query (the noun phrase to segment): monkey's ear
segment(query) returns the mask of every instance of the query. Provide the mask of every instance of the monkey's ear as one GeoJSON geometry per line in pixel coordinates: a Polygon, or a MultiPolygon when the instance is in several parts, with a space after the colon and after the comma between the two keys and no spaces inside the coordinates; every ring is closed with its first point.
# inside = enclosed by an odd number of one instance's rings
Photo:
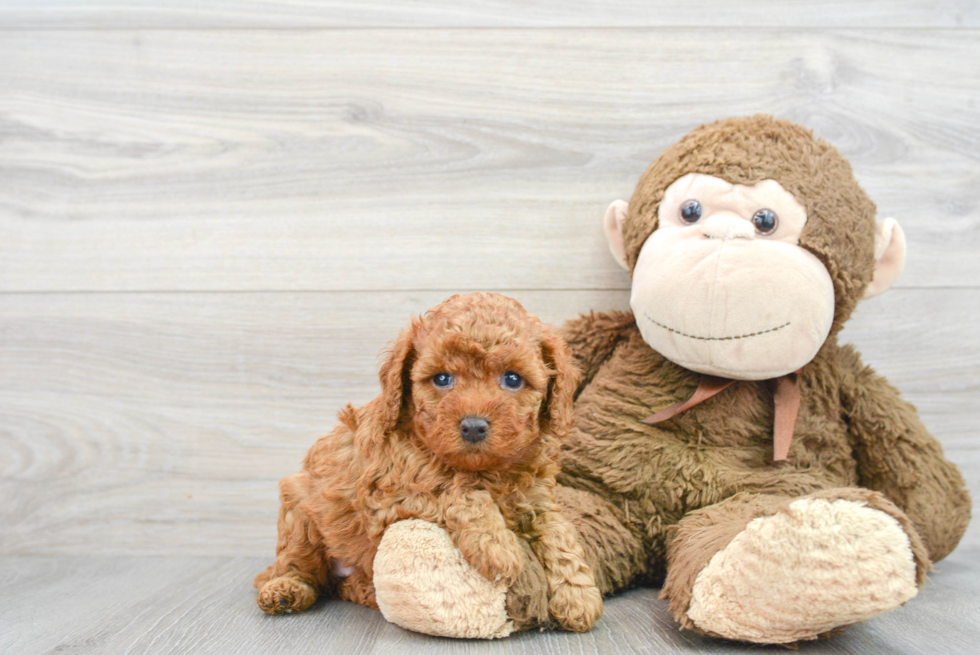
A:
{"type": "Polygon", "coordinates": [[[628,203],[622,200],[614,200],[607,209],[604,216],[604,228],[610,250],[618,264],[625,270],[629,270],[627,262],[622,231],[623,226],[628,210],[628,203]]]}
{"type": "Polygon", "coordinates": [[[380,415],[381,429],[387,433],[395,428],[402,412],[411,400],[411,387],[410,370],[415,358],[414,341],[418,325],[417,321],[413,321],[412,325],[402,331],[393,345],[387,358],[380,368],[381,396],[383,400],[380,415]]]}
{"type": "Polygon", "coordinates": [[[875,235],[875,266],[872,280],[865,291],[863,297],[868,298],[878,295],[888,289],[896,279],[904,266],[906,251],[906,242],[902,228],[894,218],[887,218],[878,222],[875,235]]]}

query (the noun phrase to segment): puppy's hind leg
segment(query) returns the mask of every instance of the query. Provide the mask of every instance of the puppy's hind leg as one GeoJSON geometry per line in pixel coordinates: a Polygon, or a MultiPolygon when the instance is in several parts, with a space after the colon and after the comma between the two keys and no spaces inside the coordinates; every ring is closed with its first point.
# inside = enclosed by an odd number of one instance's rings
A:
{"type": "Polygon", "coordinates": [[[337,585],[338,594],[342,599],[379,610],[375,594],[375,589],[372,577],[357,568],[350,571],[343,571],[344,576],[339,579],[337,585]]]}
{"type": "Polygon", "coordinates": [[[331,564],[327,557],[318,529],[299,504],[303,499],[305,475],[301,473],[282,480],[280,484],[281,504],[278,526],[277,560],[263,572],[255,577],[254,586],[259,589],[257,603],[262,610],[270,614],[300,612],[309,608],[317,599],[320,588],[326,583],[331,564]]]}

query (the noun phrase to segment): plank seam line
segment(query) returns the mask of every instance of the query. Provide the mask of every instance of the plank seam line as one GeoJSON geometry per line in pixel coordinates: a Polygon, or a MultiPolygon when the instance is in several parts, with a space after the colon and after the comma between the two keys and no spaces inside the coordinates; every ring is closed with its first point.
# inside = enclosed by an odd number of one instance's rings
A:
{"type": "MultiPolygon", "coordinates": [[[[140,295],[245,294],[335,294],[348,293],[369,294],[392,293],[460,293],[491,292],[504,294],[526,292],[536,293],[593,292],[629,292],[631,287],[520,288],[488,287],[459,288],[393,288],[389,289],[369,288],[337,289],[293,289],[283,288],[261,289],[143,289],[127,290],[123,289],[41,290],[0,290],[0,296],[37,295],[140,295]]],[[[966,286],[893,286],[891,291],[980,291],[980,285],[968,285],[966,286]]]]}
{"type": "MultiPolygon", "coordinates": [[[[942,32],[963,33],[980,31],[980,25],[948,26],[889,27],[788,25],[752,25],[730,26],[703,24],[678,24],[674,25],[628,26],[586,26],[578,25],[556,26],[376,26],[272,27],[236,26],[166,27],[113,26],[107,27],[90,26],[70,27],[0,27],[0,33],[29,32],[191,32],[211,31],[244,32],[314,32],[359,31],[530,31],[548,32],[569,31],[629,31],[634,32],[679,30],[741,32],[746,30],[780,32],[794,31],[803,34],[842,32],[862,32],[873,33],[896,32],[942,32]]],[[[0,10],[0,21],[5,17],[0,10]]]]}

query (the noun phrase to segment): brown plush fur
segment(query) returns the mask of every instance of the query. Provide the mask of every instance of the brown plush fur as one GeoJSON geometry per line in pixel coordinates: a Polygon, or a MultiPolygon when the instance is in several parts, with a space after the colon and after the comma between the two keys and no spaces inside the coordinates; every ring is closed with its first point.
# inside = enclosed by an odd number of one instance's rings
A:
{"type": "Polygon", "coordinates": [[[773,511],[788,500],[820,492],[863,501],[894,516],[907,532],[917,564],[920,585],[928,566],[953,551],[970,518],[970,502],[962,477],[898,392],[863,364],[852,347],[837,345],[836,334],[870,281],[873,268],[874,207],[859,188],[846,161],[830,146],[799,126],[767,117],[724,120],[695,130],[655,160],[639,182],[623,229],[628,260],[632,267],[644,240],[656,229],[658,204],[667,185],[688,172],[700,172],[745,185],[773,178],[805,205],[809,218],[799,243],[822,259],[833,279],[836,297],[835,325],[820,352],[799,374],[802,402],[788,461],[773,462],[773,398],[768,381],[738,381],[717,396],[653,427],[640,422],[653,412],[693,395],[700,376],[667,360],[643,341],[630,313],[592,314],[567,323],[563,333],[583,374],[575,407],[575,427],[563,446],[561,483],[593,497],[592,503],[564,504],[564,511],[579,532],[604,594],[640,582],[658,582],[667,571],[665,594],[683,625],[695,573],[753,517],[773,511]],[[683,526],[705,520],[712,526],[695,538],[683,526]],[[613,543],[605,535],[618,534],[613,543]]]}
{"type": "Polygon", "coordinates": [[[516,614],[527,616],[520,626],[546,622],[548,611],[566,629],[586,631],[601,613],[601,601],[572,527],[563,518],[553,498],[559,441],[570,429],[577,374],[562,340],[513,300],[493,293],[452,297],[413,322],[399,337],[380,372],[382,393],[362,408],[348,407],[339,414],[342,425],[316,443],[308,453],[302,471],[280,482],[282,500],[276,562],[255,579],[260,607],[270,614],[308,609],[322,589],[361,604],[377,607],[372,580],[373,559],[386,528],[401,519],[418,518],[443,526],[467,561],[487,578],[530,588],[546,583],[548,597],[510,595],[508,602],[516,614]],[[465,417],[485,417],[490,425],[485,439],[472,444],[461,437],[460,424],[465,417]],[[526,382],[519,390],[504,389],[501,379],[506,371],[518,372],[526,382]],[[432,378],[443,371],[453,374],[454,386],[440,390],[432,378]],[[541,564],[524,566],[535,557],[541,564]]]}

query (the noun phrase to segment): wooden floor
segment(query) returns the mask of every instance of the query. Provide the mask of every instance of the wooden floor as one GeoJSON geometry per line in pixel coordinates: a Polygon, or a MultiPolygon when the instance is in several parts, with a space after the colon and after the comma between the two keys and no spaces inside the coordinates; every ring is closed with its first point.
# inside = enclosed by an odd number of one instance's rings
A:
{"type": "MultiPolygon", "coordinates": [[[[239,2],[0,0],[0,653],[521,652],[749,652],[748,648],[678,632],[653,590],[638,590],[608,601],[606,617],[587,635],[525,633],[493,644],[435,640],[388,626],[378,613],[342,603],[323,603],[307,615],[268,619],[256,609],[249,579],[274,554],[277,479],[294,471],[312,441],[334,425],[337,409],[375,395],[378,354],[410,317],[457,291],[494,290],[514,296],[546,321],[559,322],[582,311],[627,307],[629,280],[608,254],[599,221],[610,200],[627,197],[649,160],[699,122],[765,111],[806,124],[842,149],[883,216],[896,216],[909,236],[909,262],[895,289],[860,306],[843,335],[915,405],[978,496],[980,477],[980,3],[961,0],[610,2],[252,0],[239,2]]],[[[814,653],[973,653],[980,642],[980,529],[976,527],[907,607],[804,649],[814,653]]]]}
{"type": "MultiPolygon", "coordinates": [[[[0,557],[0,582],[11,592],[0,595],[0,652],[21,655],[37,653],[113,653],[179,654],[228,653],[239,655],[337,655],[349,653],[395,654],[581,655],[652,654],[697,652],[731,654],[767,651],[776,655],[787,652],[783,647],[749,647],[678,630],[664,602],[657,599],[657,589],[637,589],[607,601],[604,616],[589,633],[545,632],[520,633],[499,641],[441,639],[409,632],[386,622],[379,612],[342,601],[320,602],[305,614],[272,617],[262,614],[243,594],[252,573],[266,564],[262,558],[168,558],[98,557],[0,557]]],[[[800,651],[806,654],[827,653],[832,655],[975,653],[980,639],[980,576],[975,575],[979,551],[962,549],[945,561],[916,599],[904,607],[827,640],[802,644],[800,651]]]]}

